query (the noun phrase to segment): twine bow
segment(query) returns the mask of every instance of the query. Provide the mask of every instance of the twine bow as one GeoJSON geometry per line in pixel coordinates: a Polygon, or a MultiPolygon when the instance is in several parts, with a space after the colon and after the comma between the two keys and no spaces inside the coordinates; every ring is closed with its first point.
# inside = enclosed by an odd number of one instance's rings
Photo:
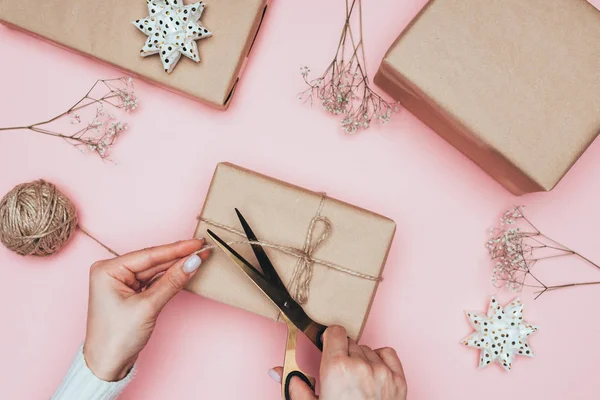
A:
{"type": "Polygon", "coordinates": [[[317,216],[312,219],[308,229],[303,250],[298,255],[298,259],[289,285],[293,288],[295,300],[300,304],[305,304],[308,299],[310,288],[310,284],[313,274],[315,261],[312,256],[313,254],[328,237],[332,229],[330,221],[325,217],[321,216],[317,216]],[[313,243],[313,236],[315,227],[319,221],[323,223],[325,227],[321,236],[313,243]]]}
{"type": "MultiPolygon", "coordinates": [[[[326,217],[320,215],[326,197],[324,193],[316,214],[311,220],[308,228],[303,248],[279,245],[265,240],[250,241],[246,240],[228,241],[227,245],[240,244],[257,244],[267,248],[275,249],[281,252],[297,258],[293,273],[289,283],[289,289],[296,301],[300,304],[305,304],[308,300],[309,293],[315,265],[318,264],[337,271],[363,279],[377,282],[382,280],[382,278],[354,271],[327,261],[316,258],[313,255],[329,236],[333,228],[330,220],[326,217]],[[323,233],[314,241],[314,236],[317,225],[323,223],[323,233]]],[[[206,223],[211,226],[219,228],[241,237],[245,237],[244,233],[238,230],[212,220],[199,216],[199,220],[206,223]]],[[[199,252],[216,247],[215,245],[210,245],[203,247],[199,252]]]]}

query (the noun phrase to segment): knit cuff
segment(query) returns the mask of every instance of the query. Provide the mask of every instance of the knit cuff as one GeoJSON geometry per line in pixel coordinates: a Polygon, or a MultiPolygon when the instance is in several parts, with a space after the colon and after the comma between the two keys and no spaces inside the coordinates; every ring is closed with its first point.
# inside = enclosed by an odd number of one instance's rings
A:
{"type": "Polygon", "coordinates": [[[117,399],[120,394],[133,378],[135,373],[135,365],[123,380],[116,382],[106,382],[96,377],[88,367],[83,355],[83,345],[79,350],[66,376],[58,389],[51,399],[52,400],[112,400],[117,399]]]}

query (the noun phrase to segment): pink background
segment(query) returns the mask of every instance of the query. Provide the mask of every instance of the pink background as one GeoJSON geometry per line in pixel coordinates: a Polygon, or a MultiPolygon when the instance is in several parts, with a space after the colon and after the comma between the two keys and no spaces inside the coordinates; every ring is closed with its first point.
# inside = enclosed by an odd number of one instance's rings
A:
{"type": "MultiPolygon", "coordinates": [[[[112,153],[117,166],[103,163],[93,155],[83,155],[59,140],[23,131],[0,133],[0,194],[20,183],[42,177],[56,183],[78,204],[82,224],[121,253],[191,236],[216,163],[227,160],[387,215],[397,222],[398,230],[382,282],[362,342],[374,347],[395,346],[404,362],[411,399],[598,399],[600,382],[597,378],[600,328],[596,307],[600,300],[600,287],[588,287],[547,294],[535,302],[531,293],[523,293],[527,319],[541,328],[530,341],[538,357],[518,359],[509,375],[495,365],[478,371],[478,352],[458,344],[470,331],[463,309],[484,310],[489,296],[496,292],[490,282],[491,269],[484,246],[487,229],[495,224],[501,211],[514,204],[528,204],[530,216],[540,227],[595,260],[600,260],[598,241],[600,179],[600,144],[596,141],[554,191],[516,199],[406,111],[395,117],[391,124],[350,137],[341,134],[339,120],[296,100],[296,93],[304,89],[298,69],[307,64],[317,73],[330,61],[339,32],[344,2],[310,0],[301,2],[275,1],[269,12],[230,111],[223,113],[138,81],[136,88],[142,102],[139,112],[128,117],[131,128],[112,153]]],[[[285,337],[283,325],[183,292],[164,310],[154,335],[139,360],[139,374],[121,398],[128,399],[279,399],[279,387],[267,378],[266,370],[282,361],[285,337]]],[[[47,399],[59,384],[85,334],[88,267],[109,254],[79,233],[64,251],[50,259],[22,258],[0,246],[0,397],[7,399],[47,399]]],[[[1,75],[0,126],[35,122],[61,111],[99,78],[120,76],[117,71],[0,26],[1,75]]],[[[398,33],[424,4],[425,0],[364,2],[366,51],[371,74],[398,33]]],[[[572,258],[548,266],[547,280],[558,282],[598,278],[597,272],[572,258]]],[[[302,363],[313,373],[318,367],[318,354],[304,342],[302,363]]],[[[510,301],[512,294],[499,292],[501,302],[510,301]]]]}

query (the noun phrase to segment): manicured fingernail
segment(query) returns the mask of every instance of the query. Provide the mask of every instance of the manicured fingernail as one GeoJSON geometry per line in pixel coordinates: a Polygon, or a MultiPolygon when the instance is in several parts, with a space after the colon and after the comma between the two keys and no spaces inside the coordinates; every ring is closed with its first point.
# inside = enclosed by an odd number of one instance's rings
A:
{"type": "Polygon", "coordinates": [[[275,382],[280,383],[281,383],[281,377],[274,369],[270,369],[268,372],[269,377],[275,381],[275,382]]]}
{"type": "Polygon", "coordinates": [[[183,271],[189,274],[197,270],[200,266],[202,262],[201,258],[198,255],[194,254],[187,259],[183,265],[183,271]]]}

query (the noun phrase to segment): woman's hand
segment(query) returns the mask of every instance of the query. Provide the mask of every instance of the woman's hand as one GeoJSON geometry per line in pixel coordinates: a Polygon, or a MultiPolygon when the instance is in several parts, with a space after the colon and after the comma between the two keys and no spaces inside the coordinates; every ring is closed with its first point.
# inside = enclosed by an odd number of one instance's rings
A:
{"type": "MultiPolygon", "coordinates": [[[[324,343],[323,354],[320,371],[320,400],[405,400],[407,395],[407,387],[403,368],[395,350],[388,348],[373,350],[367,346],[356,344],[352,339],[348,339],[346,331],[343,327],[333,326],[327,329],[324,335],[324,343]]],[[[293,377],[290,384],[290,396],[292,400],[313,400],[318,399],[311,389],[299,378],[293,377]]],[[[277,375],[281,377],[282,367],[273,369],[270,375],[277,375]]]]}
{"type": "Polygon", "coordinates": [[[113,259],[98,262],[91,266],[87,327],[87,331],[83,352],[88,367],[99,378],[105,381],[117,381],[123,379],[135,363],[139,353],[146,345],[153,331],[159,314],[165,305],[180,291],[196,272],[202,261],[209,256],[208,250],[199,255],[190,255],[200,250],[204,244],[203,240],[194,239],[133,252],[113,259]]]}

